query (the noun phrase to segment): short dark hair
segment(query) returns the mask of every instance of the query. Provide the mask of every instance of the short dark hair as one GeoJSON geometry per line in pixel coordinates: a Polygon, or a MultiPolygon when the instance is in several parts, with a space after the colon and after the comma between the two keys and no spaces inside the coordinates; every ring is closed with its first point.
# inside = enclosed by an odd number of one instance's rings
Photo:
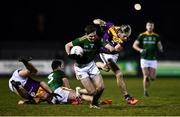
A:
{"type": "Polygon", "coordinates": [[[87,25],[84,30],[86,34],[89,34],[95,31],[96,31],[96,27],[93,25],[87,25]]]}
{"type": "Polygon", "coordinates": [[[153,24],[155,23],[151,20],[148,20],[147,23],[153,24]]]}
{"type": "Polygon", "coordinates": [[[58,66],[61,66],[62,64],[62,60],[53,60],[51,66],[52,69],[54,70],[58,68],[58,66]]]}

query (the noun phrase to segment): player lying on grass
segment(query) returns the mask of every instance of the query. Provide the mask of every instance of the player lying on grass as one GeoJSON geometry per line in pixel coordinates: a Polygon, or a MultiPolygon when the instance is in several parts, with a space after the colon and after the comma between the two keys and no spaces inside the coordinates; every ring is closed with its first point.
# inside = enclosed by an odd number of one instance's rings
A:
{"type": "Polygon", "coordinates": [[[51,66],[53,71],[48,75],[47,79],[47,83],[48,85],[54,93],[58,94],[57,98],[55,98],[51,101],[54,103],[58,103],[62,104],[67,103],[78,104],[81,102],[81,98],[83,100],[90,101],[92,100],[92,96],[85,95],[81,95],[77,92],[76,94],[75,90],[71,89],[69,83],[69,82],[66,75],[65,74],[63,70],[64,66],[63,61],[61,60],[53,60],[51,66]]]}
{"type": "Polygon", "coordinates": [[[29,61],[33,59],[30,57],[20,57],[19,60],[19,62],[22,62],[25,66],[27,68],[23,69],[19,69],[15,70],[10,79],[9,80],[9,86],[10,90],[23,98],[23,100],[21,100],[20,99],[19,104],[29,103],[32,104],[36,104],[42,102],[42,101],[46,101],[50,103],[53,96],[52,93],[51,89],[46,84],[44,81],[40,81],[40,82],[33,79],[32,80],[32,76],[36,74],[38,72],[37,70],[29,61]]]}

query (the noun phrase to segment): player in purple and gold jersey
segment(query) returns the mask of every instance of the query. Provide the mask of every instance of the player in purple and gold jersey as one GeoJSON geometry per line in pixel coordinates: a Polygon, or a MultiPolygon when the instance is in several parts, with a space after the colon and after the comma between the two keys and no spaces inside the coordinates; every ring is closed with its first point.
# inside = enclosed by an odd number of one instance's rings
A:
{"type": "Polygon", "coordinates": [[[10,90],[23,98],[25,100],[21,100],[17,103],[19,104],[23,104],[26,103],[35,104],[40,103],[42,101],[48,101],[50,104],[52,96],[51,94],[52,92],[48,85],[43,81],[37,81],[31,78],[31,77],[37,73],[37,69],[29,62],[27,62],[31,60],[31,58],[29,57],[20,57],[19,60],[21,62],[25,65],[26,69],[18,69],[14,71],[14,72],[9,80],[9,86],[10,90]]]}
{"type": "Polygon", "coordinates": [[[118,59],[119,53],[120,52],[121,52],[128,42],[129,37],[131,34],[131,27],[128,25],[115,26],[112,22],[106,22],[100,19],[96,19],[92,21],[94,24],[99,25],[103,33],[102,38],[103,40],[109,44],[114,47],[115,51],[111,52],[109,52],[105,50],[104,49],[102,53],[100,53],[101,60],[102,58],[103,63],[101,62],[97,62],[96,64],[98,67],[99,68],[103,70],[108,71],[111,69],[114,73],[116,77],[117,81],[117,84],[119,88],[124,96],[128,104],[135,105],[138,101],[138,100],[130,96],[126,87],[126,85],[123,78],[123,74],[122,72],[116,63],[118,59]]]}

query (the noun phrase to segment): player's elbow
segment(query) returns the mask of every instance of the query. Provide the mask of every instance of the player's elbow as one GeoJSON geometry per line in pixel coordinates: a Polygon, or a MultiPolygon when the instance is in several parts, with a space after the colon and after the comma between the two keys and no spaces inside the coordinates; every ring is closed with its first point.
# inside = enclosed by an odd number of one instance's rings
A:
{"type": "Polygon", "coordinates": [[[134,43],[132,46],[133,49],[137,50],[137,46],[138,48],[137,44],[134,43]]]}
{"type": "Polygon", "coordinates": [[[110,46],[109,51],[112,52],[116,51],[114,47],[111,47],[110,46]]]}

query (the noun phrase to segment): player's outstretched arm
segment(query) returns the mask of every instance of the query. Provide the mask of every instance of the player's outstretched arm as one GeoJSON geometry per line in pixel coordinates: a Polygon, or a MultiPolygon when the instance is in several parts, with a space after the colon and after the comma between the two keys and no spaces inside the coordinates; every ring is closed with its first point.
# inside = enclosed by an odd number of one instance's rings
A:
{"type": "Polygon", "coordinates": [[[50,87],[43,81],[41,81],[40,84],[43,88],[44,89],[49,93],[52,93],[52,91],[50,87]]]}
{"type": "Polygon", "coordinates": [[[105,26],[106,22],[100,19],[94,19],[93,22],[94,24],[102,26],[105,26]]]}

